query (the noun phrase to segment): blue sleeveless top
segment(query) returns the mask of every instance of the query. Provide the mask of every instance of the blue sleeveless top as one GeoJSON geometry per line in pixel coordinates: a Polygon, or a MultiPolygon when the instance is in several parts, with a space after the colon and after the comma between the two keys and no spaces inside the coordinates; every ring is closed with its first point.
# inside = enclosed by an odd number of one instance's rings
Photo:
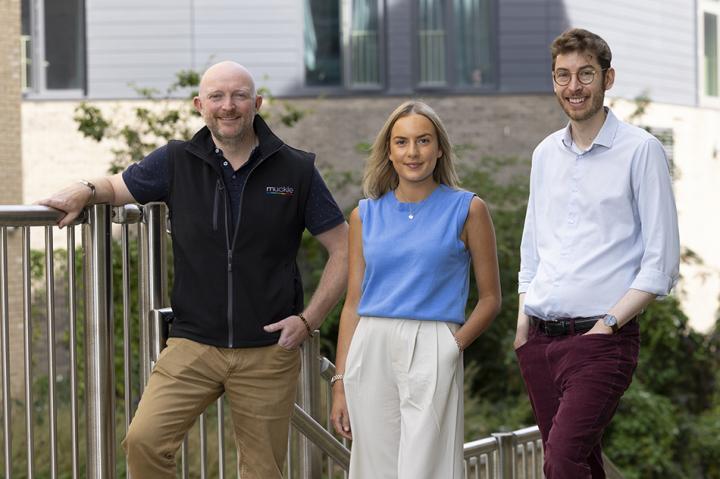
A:
{"type": "Polygon", "coordinates": [[[456,190],[441,184],[426,199],[418,203],[400,203],[391,190],[377,200],[365,199],[359,202],[359,212],[362,225],[362,240],[365,268],[358,314],[364,316],[421,320],[434,320],[464,324],[469,285],[469,271],[470,255],[460,237],[474,193],[456,190]]]}

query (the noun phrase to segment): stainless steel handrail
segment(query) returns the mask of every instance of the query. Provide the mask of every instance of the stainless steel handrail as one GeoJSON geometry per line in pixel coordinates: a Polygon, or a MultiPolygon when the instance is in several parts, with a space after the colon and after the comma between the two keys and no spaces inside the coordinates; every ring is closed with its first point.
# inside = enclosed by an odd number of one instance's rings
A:
{"type": "Polygon", "coordinates": [[[291,419],[292,425],[323,452],[329,456],[339,465],[345,470],[349,470],[350,458],[350,451],[331,434],[327,431],[307,413],[299,406],[295,404],[291,419]]]}

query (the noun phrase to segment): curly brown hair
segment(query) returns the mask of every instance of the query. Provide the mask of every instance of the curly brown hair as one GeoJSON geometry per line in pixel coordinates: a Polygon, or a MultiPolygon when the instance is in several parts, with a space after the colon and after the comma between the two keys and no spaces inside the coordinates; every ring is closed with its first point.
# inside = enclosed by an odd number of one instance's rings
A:
{"type": "Polygon", "coordinates": [[[604,70],[610,69],[611,65],[612,53],[606,41],[596,34],[584,29],[574,28],[564,32],[556,38],[551,45],[550,49],[552,57],[552,69],[554,70],[557,55],[575,52],[586,52],[591,54],[596,57],[600,66],[604,70]]]}

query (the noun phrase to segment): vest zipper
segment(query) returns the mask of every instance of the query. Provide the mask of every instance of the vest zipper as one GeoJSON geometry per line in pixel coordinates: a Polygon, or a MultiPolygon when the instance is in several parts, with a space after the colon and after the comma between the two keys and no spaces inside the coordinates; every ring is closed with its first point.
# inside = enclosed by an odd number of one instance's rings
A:
{"type": "MultiPolygon", "coordinates": [[[[228,252],[228,329],[229,333],[228,344],[229,349],[233,347],[233,312],[232,293],[233,289],[232,266],[232,257],[238,233],[242,215],[242,207],[245,190],[251,175],[257,167],[265,161],[265,159],[274,154],[279,148],[270,152],[264,157],[259,160],[247,174],[242,190],[238,207],[237,221],[235,223],[235,229],[233,233],[232,242],[227,244],[228,252]]],[[[228,193],[224,194],[225,204],[225,218],[226,242],[229,238],[228,219],[228,211],[227,207],[228,193]]]]}
{"type": "Polygon", "coordinates": [[[233,276],[232,267],[233,251],[230,244],[228,218],[229,214],[227,193],[223,196],[224,200],[225,212],[224,216],[225,228],[225,235],[228,261],[227,266],[227,276],[228,284],[227,295],[228,307],[227,312],[228,334],[228,348],[232,348],[233,344],[233,298],[232,294],[233,290],[233,276]]]}

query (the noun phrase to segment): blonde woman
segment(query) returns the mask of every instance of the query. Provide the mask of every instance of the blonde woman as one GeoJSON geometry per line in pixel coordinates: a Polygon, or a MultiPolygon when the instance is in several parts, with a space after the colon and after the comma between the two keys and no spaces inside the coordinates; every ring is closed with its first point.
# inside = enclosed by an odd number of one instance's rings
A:
{"type": "Polygon", "coordinates": [[[391,114],[374,141],[362,184],[366,197],[351,214],[349,240],[349,279],[347,295],[341,318],[336,363],[338,373],[333,379],[332,423],[339,434],[353,440],[350,470],[350,479],[450,479],[463,477],[463,374],[462,351],[487,328],[499,310],[501,298],[494,231],[487,207],[480,198],[459,188],[452,147],[442,121],[427,104],[417,101],[404,102],[391,114]],[[479,298],[469,317],[465,318],[471,265],[477,282],[479,298]]]}

